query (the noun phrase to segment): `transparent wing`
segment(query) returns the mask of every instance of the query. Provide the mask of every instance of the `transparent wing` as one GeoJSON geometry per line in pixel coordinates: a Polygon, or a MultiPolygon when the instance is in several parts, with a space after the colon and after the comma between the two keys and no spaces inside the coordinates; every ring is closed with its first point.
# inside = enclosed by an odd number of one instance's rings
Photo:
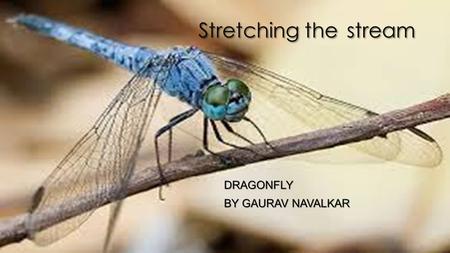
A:
{"type": "MultiPolygon", "coordinates": [[[[249,85],[258,104],[253,105],[253,100],[248,114],[259,124],[264,125],[263,121],[270,117],[276,118],[281,116],[272,110],[281,110],[286,113],[311,130],[330,127],[351,121],[377,115],[373,112],[357,106],[323,95],[299,83],[258,66],[244,63],[221,56],[207,53],[221,75],[224,79],[233,77],[241,79],[249,85]],[[269,104],[273,105],[269,111],[255,113],[255,106],[269,108],[269,104]],[[259,115],[266,113],[262,120],[259,115]]],[[[442,158],[441,150],[435,140],[417,128],[410,129],[396,132],[349,145],[370,155],[386,160],[394,160],[402,163],[426,167],[433,167],[439,164],[442,158]]],[[[274,123],[278,125],[282,124],[283,132],[292,135],[287,129],[289,122],[280,120],[274,123]]]]}
{"type": "Polygon", "coordinates": [[[99,205],[107,200],[115,201],[123,197],[124,189],[134,169],[137,153],[160,96],[160,92],[154,83],[164,79],[169,71],[161,69],[152,80],[142,73],[148,74],[152,66],[150,62],[127,83],[97,120],[95,124],[81,139],[45,181],[36,193],[30,217],[27,223],[27,228],[32,240],[39,245],[47,245],[67,235],[81,225],[93,212],[92,210],[64,221],[41,231],[39,226],[43,223],[38,218],[44,211],[54,209],[63,208],[65,204],[72,203],[75,199],[79,200],[86,196],[94,197],[95,201],[94,205],[99,205]]]}

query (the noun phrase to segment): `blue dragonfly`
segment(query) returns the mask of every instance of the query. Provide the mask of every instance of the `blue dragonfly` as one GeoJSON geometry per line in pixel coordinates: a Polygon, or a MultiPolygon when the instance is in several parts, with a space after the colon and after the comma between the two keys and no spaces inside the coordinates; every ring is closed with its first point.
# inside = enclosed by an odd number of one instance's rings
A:
{"type": "MultiPolygon", "coordinates": [[[[161,185],[165,184],[164,173],[161,169],[160,138],[164,135],[168,136],[167,161],[172,159],[172,131],[195,115],[201,114],[203,131],[198,137],[206,151],[218,155],[210,147],[208,138],[210,129],[218,142],[228,147],[247,149],[242,143],[251,144],[259,140],[268,144],[269,140],[283,136],[271,134],[267,129],[273,129],[274,121],[268,120],[279,116],[274,110],[284,113],[291,118],[279,120],[274,124],[282,124],[282,132],[285,136],[296,134],[286,129],[288,125],[302,124],[311,129],[318,129],[373,116],[377,114],[369,110],[322,94],[304,85],[259,66],[238,61],[193,47],[176,47],[165,50],[155,50],[150,48],[130,45],[108,39],[84,30],[42,16],[22,14],[12,18],[11,22],[67,44],[89,51],[128,70],[134,74],[98,118],[91,129],[84,135],[37,190],[27,223],[30,238],[39,245],[47,245],[69,234],[89,218],[94,210],[88,210],[82,214],[40,231],[35,217],[49,208],[56,208],[84,196],[93,196],[100,204],[105,199],[113,201],[104,249],[108,245],[129,179],[135,170],[138,152],[142,145],[146,131],[151,123],[163,95],[177,98],[189,108],[174,116],[154,133],[154,154],[161,178],[161,185]],[[261,117],[258,108],[267,108],[265,117],[261,117]],[[233,141],[224,138],[224,134],[234,137],[233,141]]],[[[442,156],[440,148],[433,138],[417,128],[411,128],[349,145],[364,153],[386,160],[424,167],[434,167],[440,163],[442,156]]],[[[196,131],[183,129],[195,135],[196,131]]]]}

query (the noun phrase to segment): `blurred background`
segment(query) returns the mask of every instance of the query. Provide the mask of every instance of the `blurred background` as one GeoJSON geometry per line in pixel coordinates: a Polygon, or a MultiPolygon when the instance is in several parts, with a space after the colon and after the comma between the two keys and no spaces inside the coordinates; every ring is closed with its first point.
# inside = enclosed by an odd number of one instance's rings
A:
{"type": "MultiPolygon", "coordinates": [[[[174,183],[165,189],[166,202],[159,202],[156,190],[128,198],[113,240],[111,252],[199,252],[260,252],[450,252],[450,163],[447,156],[450,152],[449,121],[442,121],[419,127],[435,138],[443,149],[444,159],[438,168],[428,169],[388,162],[366,163],[315,163],[300,159],[282,159],[174,183]],[[350,198],[351,209],[223,209],[224,198],[350,198]],[[292,191],[224,191],[224,179],[295,180],[292,191]]],[[[359,1],[355,0],[333,1],[240,1],[176,0],[152,1],[137,0],[23,1],[0,1],[0,20],[24,12],[41,14],[89,29],[105,36],[131,43],[162,49],[176,45],[192,45],[267,67],[324,93],[378,112],[383,112],[416,104],[450,91],[450,18],[448,1],[359,1]],[[343,34],[345,28],[358,22],[375,25],[413,25],[416,29],[416,39],[402,40],[348,40],[343,36],[330,40],[301,40],[292,44],[283,39],[223,40],[198,38],[198,24],[203,21],[233,26],[238,21],[251,25],[272,22],[281,25],[302,25],[309,21],[338,27],[343,34]]],[[[91,125],[119,89],[130,78],[130,74],[89,54],[0,21],[0,218],[6,218],[26,212],[33,192],[80,137],[91,125]]],[[[28,241],[2,248],[2,252],[100,252],[106,229],[108,208],[101,208],[76,232],[48,247],[41,248],[28,241]]],[[[347,150],[340,156],[352,156],[355,151],[347,150]]]]}

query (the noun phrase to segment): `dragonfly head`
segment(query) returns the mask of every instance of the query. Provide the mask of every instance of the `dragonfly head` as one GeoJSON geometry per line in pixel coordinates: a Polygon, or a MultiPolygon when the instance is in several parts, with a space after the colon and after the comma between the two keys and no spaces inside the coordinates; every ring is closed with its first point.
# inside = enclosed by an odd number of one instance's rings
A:
{"type": "Polygon", "coordinates": [[[238,79],[229,79],[224,83],[216,83],[209,86],[203,94],[202,105],[202,110],[207,117],[214,120],[225,120],[231,122],[238,122],[244,117],[248,109],[251,99],[251,92],[247,85],[242,81],[238,79]]]}

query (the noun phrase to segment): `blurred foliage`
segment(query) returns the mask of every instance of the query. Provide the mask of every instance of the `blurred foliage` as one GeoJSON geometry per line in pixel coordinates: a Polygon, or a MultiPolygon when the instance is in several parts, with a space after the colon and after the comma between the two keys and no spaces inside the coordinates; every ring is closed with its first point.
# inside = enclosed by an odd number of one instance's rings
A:
{"type": "Polygon", "coordinates": [[[208,252],[217,253],[299,253],[306,252],[299,248],[299,246],[294,244],[281,241],[281,237],[277,238],[271,238],[266,236],[262,233],[260,234],[254,231],[247,231],[238,226],[229,223],[221,222],[216,219],[208,218],[208,216],[202,213],[189,213],[185,219],[185,226],[201,240],[205,242],[208,252]]]}

